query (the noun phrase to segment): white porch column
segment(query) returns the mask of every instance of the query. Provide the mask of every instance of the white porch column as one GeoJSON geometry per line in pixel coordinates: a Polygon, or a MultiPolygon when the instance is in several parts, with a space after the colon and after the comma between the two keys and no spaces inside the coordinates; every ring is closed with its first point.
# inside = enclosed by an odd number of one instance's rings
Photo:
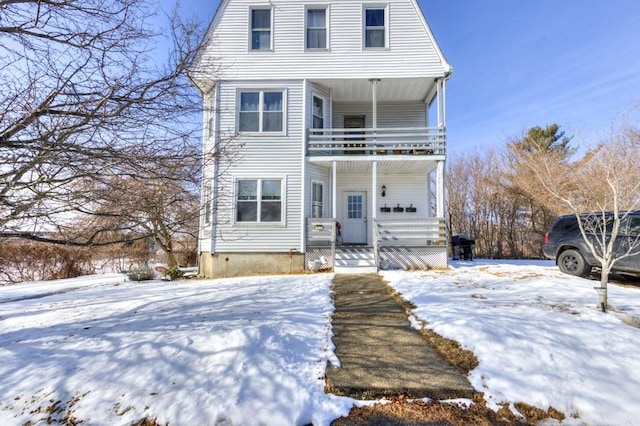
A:
{"type": "Polygon", "coordinates": [[[438,79],[436,83],[436,88],[437,92],[436,96],[437,116],[437,124],[440,128],[443,124],[443,119],[442,113],[443,115],[442,100],[442,80],[438,79]]]}
{"type": "Polygon", "coordinates": [[[370,79],[369,81],[371,82],[372,86],[372,126],[374,130],[377,128],[377,85],[380,80],[381,79],[370,79]]]}
{"type": "Polygon", "coordinates": [[[372,161],[372,189],[371,193],[372,203],[372,211],[371,215],[372,223],[373,225],[373,220],[375,220],[377,216],[377,186],[378,188],[377,179],[377,161],[372,161]]]}
{"type": "Polygon", "coordinates": [[[443,79],[442,82],[442,126],[446,128],[446,84],[447,78],[443,79]]]}
{"type": "Polygon", "coordinates": [[[437,161],[436,180],[436,216],[440,218],[445,218],[445,204],[444,199],[445,195],[444,191],[445,187],[444,182],[444,171],[445,161],[437,161]]]}
{"type": "Polygon", "coordinates": [[[334,159],[334,161],[332,161],[332,217],[337,220],[337,167],[337,163],[334,159]]]}

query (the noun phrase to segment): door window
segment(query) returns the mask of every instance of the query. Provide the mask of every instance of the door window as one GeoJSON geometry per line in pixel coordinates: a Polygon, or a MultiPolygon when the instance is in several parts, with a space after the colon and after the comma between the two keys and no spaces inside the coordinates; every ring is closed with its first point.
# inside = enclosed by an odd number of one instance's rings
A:
{"type": "Polygon", "coordinates": [[[362,195],[349,195],[347,201],[347,215],[348,219],[362,219],[363,215],[362,195]]]}

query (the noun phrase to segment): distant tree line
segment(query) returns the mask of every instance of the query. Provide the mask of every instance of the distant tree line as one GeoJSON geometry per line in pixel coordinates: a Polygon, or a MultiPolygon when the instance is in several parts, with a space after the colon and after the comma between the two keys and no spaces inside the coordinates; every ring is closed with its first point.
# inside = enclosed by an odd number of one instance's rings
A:
{"type": "Polygon", "coordinates": [[[487,258],[542,258],[541,247],[545,234],[558,215],[564,214],[611,211],[623,212],[640,208],[640,133],[637,128],[624,119],[608,139],[593,146],[575,147],[571,136],[567,136],[557,124],[531,128],[520,137],[488,150],[456,156],[449,159],[446,180],[450,234],[465,233],[475,239],[474,255],[487,258]]]}

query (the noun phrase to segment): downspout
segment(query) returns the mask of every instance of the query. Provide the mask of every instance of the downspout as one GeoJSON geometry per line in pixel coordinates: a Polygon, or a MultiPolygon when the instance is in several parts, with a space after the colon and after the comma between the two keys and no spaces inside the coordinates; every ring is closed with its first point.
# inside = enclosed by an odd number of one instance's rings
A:
{"type": "MultiPolygon", "coordinates": [[[[306,232],[307,228],[306,223],[306,206],[305,202],[307,198],[307,160],[306,156],[307,152],[307,101],[308,79],[303,79],[302,114],[302,142],[301,189],[301,222],[300,245],[302,253],[306,253],[306,232]]],[[[292,256],[290,251],[290,258],[292,256]]]]}
{"type": "MultiPolygon", "coordinates": [[[[374,160],[372,164],[372,179],[371,204],[372,208],[371,217],[371,227],[367,226],[367,235],[370,228],[373,236],[373,227],[376,218],[377,202],[376,192],[377,184],[377,161],[374,160]]],[[[374,152],[376,143],[377,115],[377,86],[380,80],[381,79],[370,79],[372,86],[372,117],[373,139],[372,152],[374,152]]]]}
{"type": "MultiPolygon", "coordinates": [[[[439,160],[437,164],[436,180],[437,192],[437,217],[441,218],[445,218],[445,160],[439,160]]],[[[446,82],[451,76],[451,70],[449,70],[439,82],[438,89],[438,96],[442,99],[438,101],[439,109],[441,108],[441,112],[439,112],[439,125],[445,133],[445,159],[446,159],[447,138],[446,137],[446,82]]]]}
{"type": "Polygon", "coordinates": [[[219,179],[220,159],[219,155],[220,143],[220,119],[219,115],[220,107],[220,85],[216,83],[214,95],[215,97],[213,114],[215,123],[214,132],[214,147],[213,182],[212,194],[213,202],[212,208],[213,212],[211,220],[210,253],[212,256],[215,252],[216,248],[215,241],[217,231],[218,205],[220,195],[219,192],[219,179]]]}

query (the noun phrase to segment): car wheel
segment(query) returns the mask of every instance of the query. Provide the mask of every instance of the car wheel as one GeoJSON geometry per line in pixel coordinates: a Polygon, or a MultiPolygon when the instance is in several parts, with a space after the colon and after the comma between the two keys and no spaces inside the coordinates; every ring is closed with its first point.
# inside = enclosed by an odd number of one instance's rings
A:
{"type": "Polygon", "coordinates": [[[558,256],[557,263],[559,269],[563,272],[571,275],[583,277],[589,274],[591,270],[591,268],[586,262],[583,256],[576,250],[571,249],[563,252],[558,256]]]}

